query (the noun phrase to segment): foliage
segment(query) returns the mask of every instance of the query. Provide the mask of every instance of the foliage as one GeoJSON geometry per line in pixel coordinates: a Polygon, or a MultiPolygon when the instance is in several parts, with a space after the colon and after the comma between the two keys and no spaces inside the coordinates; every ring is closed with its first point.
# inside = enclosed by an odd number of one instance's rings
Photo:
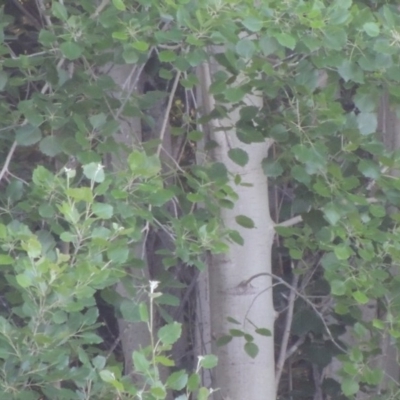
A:
{"type": "MultiPolygon", "coordinates": [[[[398,168],[398,151],[382,143],[383,127],[377,112],[382,98],[386,95],[396,113],[399,95],[399,19],[396,1],[264,1],[256,7],[249,1],[102,1],[53,1],[45,11],[32,7],[22,20],[27,36],[35,42],[28,50],[17,45],[19,32],[13,28],[22,18],[7,6],[1,16],[1,61],[0,150],[5,161],[1,175],[1,278],[2,298],[1,337],[2,392],[21,398],[104,398],[125,389],[121,366],[100,344],[95,293],[100,291],[126,320],[141,321],[140,304],[134,304],[128,314],[121,299],[106,295],[118,280],[128,281],[126,267],[143,268],[143,262],[132,249],[150,229],[164,229],[173,238],[174,248],[162,250],[166,271],[178,261],[204,269],[201,256],[207,249],[217,253],[226,250],[218,217],[219,207],[230,207],[235,198],[234,188],[227,187],[227,169],[221,164],[179,165],[179,160],[163,169],[158,157],[163,136],[137,144],[134,152],[114,139],[123,118],[139,117],[154,128],[155,120],[148,112],[162,97],[173,99],[184,92],[183,102],[195,105],[196,67],[209,60],[208,46],[225,46],[214,58],[225,69],[215,74],[210,90],[218,104],[208,117],[197,110],[197,127],[225,115],[228,109],[241,107],[237,134],[245,144],[273,140],[271,155],[263,161],[263,170],[278,194],[271,211],[277,223],[301,214],[301,226],[277,226],[276,274],[287,283],[291,276],[288,259],[295,260],[299,273],[311,283],[302,289],[303,298],[297,301],[292,340],[303,339],[302,354],[295,357],[292,365],[304,363],[321,371],[338,353],[342,353],[341,390],[326,379],[324,389],[335,397],[343,393],[349,398],[378,384],[383,375],[368,362],[379,350],[381,337],[388,334],[396,341],[400,335],[398,295],[399,285],[399,183],[389,174],[398,168]],[[119,87],[105,72],[111,63],[132,67],[132,75],[145,71],[156,90],[140,95],[119,87]],[[119,154],[129,152],[127,171],[113,172],[101,166],[110,153],[119,154]],[[360,345],[343,353],[339,337],[345,326],[351,327],[360,345]],[[264,95],[265,108],[243,107],[244,95],[255,89],[264,95]],[[376,301],[382,313],[369,321],[364,318],[361,306],[376,301]],[[329,311],[331,324],[327,332],[322,308],[329,311]],[[323,306],[330,294],[334,299],[333,310],[323,306]],[[320,296],[312,308],[307,296],[320,296]],[[240,86],[234,83],[239,74],[245,76],[240,86]],[[321,346],[327,349],[325,357],[320,357],[321,346]],[[180,211],[171,212],[171,201],[180,211]]],[[[195,130],[188,110],[184,111],[172,132],[186,150],[207,139],[202,129],[195,130]]],[[[168,378],[172,389],[190,387],[192,378],[178,371],[168,378]]],[[[136,369],[144,371],[156,348],[134,355],[136,369]]],[[[229,157],[240,166],[247,164],[248,156],[242,149],[230,149],[229,157]]],[[[231,329],[230,336],[244,336],[249,355],[257,353],[245,332],[231,329]]],[[[154,399],[164,397],[164,387],[156,380],[149,390],[154,399]]],[[[304,387],[293,393],[282,393],[282,398],[308,398],[304,387]]],[[[238,223],[251,229],[255,222],[240,214],[238,223]]],[[[140,292],[148,288],[143,280],[131,289],[140,292]]],[[[158,360],[162,365],[165,348],[161,345],[158,360]]],[[[231,239],[241,244],[241,237],[231,231],[231,239]]],[[[206,140],[205,155],[215,144],[206,140]]],[[[137,388],[127,390],[132,397],[137,388]]]]}

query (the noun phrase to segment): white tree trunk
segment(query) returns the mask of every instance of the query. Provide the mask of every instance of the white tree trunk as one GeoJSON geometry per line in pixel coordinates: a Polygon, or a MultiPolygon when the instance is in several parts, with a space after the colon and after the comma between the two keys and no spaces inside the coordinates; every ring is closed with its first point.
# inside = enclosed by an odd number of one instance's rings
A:
{"type": "MultiPolygon", "coordinates": [[[[244,246],[231,243],[228,254],[211,257],[209,269],[211,322],[211,328],[214,339],[229,332],[230,328],[241,329],[252,335],[259,349],[258,356],[254,360],[244,352],[245,341],[241,338],[234,338],[228,345],[220,347],[213,346],[213,353],[219,357],[214,386],[220,389],[213,398],[236,400],[250,399],[255,400],[275,400],[274,347],[273,337],[258,336],[254,327],[266,328],[273,332],[274,312],[272,297],[271,266],[271,250],[274,233],[274,225],[269,214],[268,191],[267,179],[262,169],[261,162],[267,156],[270,142],[247,145],[237,139],[234,126],[239,119],[239,109],[235,109],[226,120],[219,121],[219,126],[213,126],[212,138],[219,144],[214,153],[214,160],[225,164],[229,172],[234,175],[239,174],[244,185],[231,184],[239,197],[232,209],[222,209],[222,216],[225,226],[238,231],[244,240],[244,246]],[[249,157],[249,161],[243,168],[232,162],[228,156],[228,150],[238,148],[246,151],[249,157]],[[237,224],[235,218],[240,215],[244,215],[254,220],[255,228],[247,229],[237,224]],[[227,317],[232,317],[241,323],[241,327],[227,323],[227,317]],[[242,283],[253,277],[246,285],[242,283]],[[218,129],[222,127],[227,128],[223,131],[218,129]]],[[[246,104],[259,107],[263,106],[261,96],[250,94],[245,99],[246,104]]],[[[210,75],[207,71],[202,77],[203,97],[210,82],[206,80],[210,75]]],[[[208,100],[209,106],[213,107],[213,100],[209,95],[208,100]]]]}

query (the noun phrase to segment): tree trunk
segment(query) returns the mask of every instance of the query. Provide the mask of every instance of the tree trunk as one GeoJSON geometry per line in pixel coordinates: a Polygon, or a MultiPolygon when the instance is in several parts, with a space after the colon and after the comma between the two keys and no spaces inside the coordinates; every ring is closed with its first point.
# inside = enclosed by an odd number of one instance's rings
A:
{"type": "MultiPolygon", "coordinates": [[[[119,335],[125,360],[124,367],[126,376],[133,373],[132,355],[133,351],[146,347],[150,344],[150,335],[147,324],[143,322],[128,322],[123,318],[118,319],[119,335]]],[[[114,65],[110,68],[107,68],[108,74],[122,90],[115,94],[123,102],[128,93],[136,92],[138,88],[132,88],[131,85],[137,81],[136,75],[132,73],[133,68],[136,68],[137,73],[141,73],[137,67],[130,65],[114,65]]],[[[141,122],[139,118],[128,118],[124,117],[120,121],[120,130],[114,137],[117,142],[123,144],[129,149],[134,149],[141,141],[141,122]]],[[[109,161],[109,167],[115,171],[127,168],[126,158],[127,154],[114,154],[109,161]]],[[[131,269],[132,279],[132,284],[142,281],[145,285],[150,279],[148,267],[142,270],[131,269]]],[[[131,301],[133,306],[141,300],[145,301],[146,299],[133,298],[121,282],[116,285],[116,292],[128,301],[131,301]]],[[[136,244],[136,253],[138,259],[143,259],[147,262],[143,243],[136,244]]]]}
{"type": "MultiPolygon", "coordinates": [[[[211,137],[218,145],[213,155],[215,161],[224,163],[232,176],[239,175],[244,185],[231,184],[238,196],[233,209],[222,209],[222,218],[225,226],[238,231],[244,240],[244,247],[231,242],[228,254],[212,256],[209,266],[211,329],[214,339],[229,333],[230,328],[240,329],[253,336],[260,353],[253,359],[244,350],[245,341],[241,338],[235,338],[227,345],[220,347],[213,346],[213,353],[217,355],[219,360],[216,370],[215,388],[220,388],[213,398],[237,400],[250,399],[254,400],[275,399],[274,358],[274,347],[273,336],[269,337],[261,336],[255,332],[255,327],[269,329],[272,334],[274,321],[274,311],[272,299],[271,264],[271,250],[274,233],[274,226],[269,213],[267,178],[263,172],[261,162],[267,156],[270,143],[244,144],[236,137],[235,126],[239,119],[239,109],[234,109],[227,118],[219,121],[219,126],[212,125],[211,137]],[[228,155],[228,150],[238,148],[246,151],[250,159],[244,168],[232,162],[228,155]],[[236,218],[239,214],[253,219],[255,227],[251,229],[244,228],[236,223],[236,218]],[[227,317],[231,317],[240,322],[241,326],[236,325],[228,326],[227,317]]],[[[203,99],[212,110],[214,106],[212,97],[206,95],[210,82],[209,66],[204,66],[202,77],[203,99]]],[[[244,100],[246,104],[258,107],[262,106],[262,97],[250,93],[244,100]]]]}

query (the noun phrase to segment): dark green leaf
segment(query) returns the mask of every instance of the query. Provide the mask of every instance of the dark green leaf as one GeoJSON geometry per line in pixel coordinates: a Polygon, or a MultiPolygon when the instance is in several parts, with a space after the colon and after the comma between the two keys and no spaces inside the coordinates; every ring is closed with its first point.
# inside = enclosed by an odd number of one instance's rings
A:
{"type": "Polygon", "coordinates": [[[236,222],[241,226],[245,228],[251,229],[255,227],[255,225],[252,219],[248,217],[243,215],[238,215],[240,216],[235,217],[236,222]]]}
{"type": "Polygon", "coordinates": [[[248,163],[249,159],[247,152],[239,148],[233,148],[235,149],[231,149],[228,151],[228,155],[231,160],[237,164],[243,167],[244,166],[248,163]]]}
{"type": "Polygon", "coordinates": [[[244,346],[245,351],[251,358],[255,358],[257,355],[259,351],[258,346],[253,342],[247,342],[244,346]]]}

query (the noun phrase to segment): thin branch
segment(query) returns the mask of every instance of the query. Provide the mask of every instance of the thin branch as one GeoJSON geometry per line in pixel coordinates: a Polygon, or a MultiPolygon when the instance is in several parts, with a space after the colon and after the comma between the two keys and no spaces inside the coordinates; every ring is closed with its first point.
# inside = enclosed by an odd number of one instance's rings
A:
{"type": "MultiPolygon", "coordinates": [[[[259,273],[242,282],[236,287],[241,288],[246,288],[250,284],[252,280],[262,276],[269,276],[276,280],[281,284],[294,291],[294,293],[305,301],[313,310],[321,320],[328,335],[333,344],[340,350],[345,353],[347,353],[346,349],[343,348],[334,338],[323,316],[319,311],[317,307],[304,295],[294,288],[280,277],[273,274],[266,272],[262,272],[264,273],[259,273]]],[[[266,288],[256,295],[258,296],[271,288],[266,288]]]]}
{"type": "Polygon", "coordinates": [[[11,161],[13,155],[17,146],[17,142],[15,141],[14,141],[9,151],[3,166],[0,172],[0,183],[4,176],[8,171],[8,167],[11,161]]]}
{"type": "Polygon", "coordinates": [[[90,17],[92,19],[97,18],[102,11],[110,2],[110,0],[103,0],[99,6],[98,6],[94,12],[90,17]]]}
{"type": "Polygon", "coordinates": [[[288,346],[290,336],[293,317],[294,304],[296,299],[296,294],[299,278],[299,274],[294,274],[290,291],[288,302],[288,311],[287,309],[283,335],[281,343],[280,351],[277,363],[276,370],[275,380],[276,390],[278,389],[286,358],[286,354],[288,346]]]}
{"type": "Polygon", "coordinates": [[[164,117],[160,133],[159,140],[160,138],[160,143],[158,146],[157,152],[157,156],[161,156],[160,155],[163,145],[163,140],[166,132],[169,119],[169,117],[172,107],[173,102],[178,85],[180,79],[181,73],[182,72],[178,71],[175,77],[169,98],[164,117]]]}
{"type": "Polygon", "coordinates": [[[275,227],[289,227],[297,224],[303,221],[301,216],[296,216],[280,223],[276,224],[275,227]]]}
{"type": "Polygon", "coordinates": [[[295,344],[290,347],[286,352],[285,358],[286,360],[290,358],[299,348],[305,341],[306,337],[306,335],[304,335],[298,339],[295,343],[295,344]]]}

